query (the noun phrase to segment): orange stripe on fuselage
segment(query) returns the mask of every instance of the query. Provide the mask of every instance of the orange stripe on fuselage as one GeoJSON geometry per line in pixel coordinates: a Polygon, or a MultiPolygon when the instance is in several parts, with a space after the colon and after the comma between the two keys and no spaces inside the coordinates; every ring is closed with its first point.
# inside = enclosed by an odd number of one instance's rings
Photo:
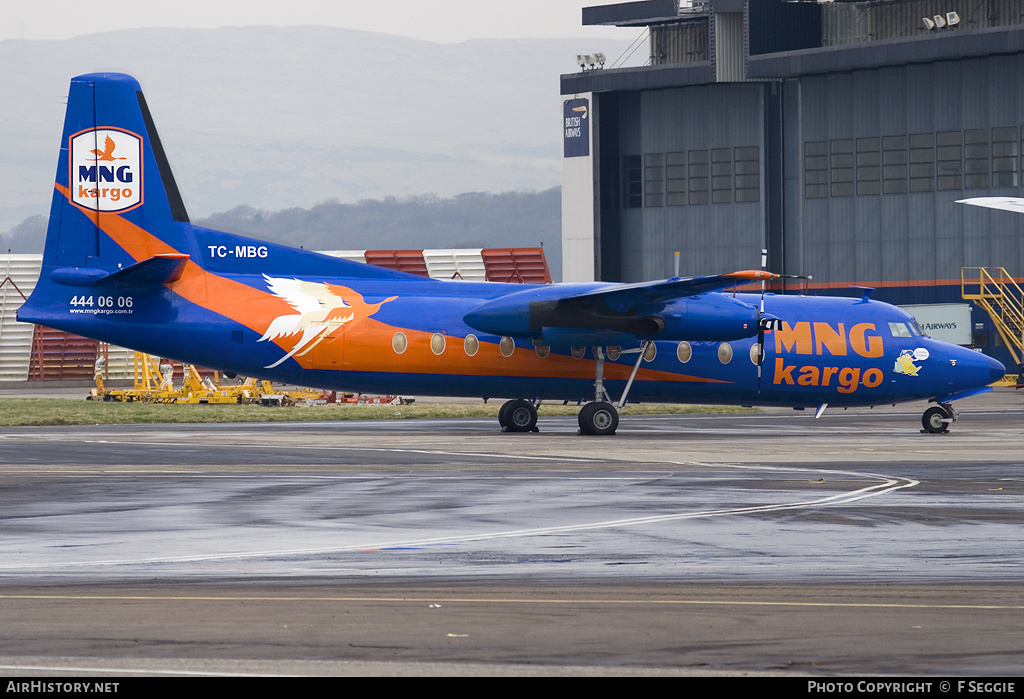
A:
{"type": "MultiPolygon", "coordinates": [[[[451,375],[507,376],[512,373],[521,376],[594,380],[594,360],[579,360],[568,356],[553,353],[544,358],[539,357],[533,349],[517,347],[511,357],[502,357],[498,343],[480,342],[478,352],[473,356],[466,355],[463,338],[446,336],[446,346],[441,355],[434,355],[430,343],[433,333],[396,328],[369,318],[357,327],[344,329],[343,364],[337,364],[339,348],[328,341],[316,349],[316,368],[330,368],[341,365],[348,370],[451,375]],[[389,349],[396,329],[407,335],[408,347],[400,356],[389,349]]],[[[728,381],[642,368],[637,375],[638,380],[657,381],[717,383],[732,383],[728,381]]],[[[607,380],[627,380],[632,370],[636,355],[624,355],[625,364],[606,361],[603,374],[607,380]]],[[[297,358],[304,367],[313,368],[305,362],[308,357],[297,358]]]]}
{"type": "MultiPolygon", "coordinates": [[[[462,338],[446,337],[447,345],[442,355],[435,355],[429,347],[433,333],[396,327],[369,318],[357,319],[341,327],[309,353],[292,357],[303,369],[345,370],[392,373],[497,376],[517,375],[556,378],[593,379],[595,362],[554,354],[542,359],[532,349],[516,348],[511,358],[502,356],[496,343],[481,342],[477,353],[471,357],[465,354],[462,338]],[[408,349],[400,356],[390,349],[395,331],[402,331],[408,338],[408,349]],[[344,343],[335,342],[343,335],[344,343]]],[[[165,286],[185,299],[261,334],[265,333],[275,318],[296,312],[289,303],[269,292],[209,272],[188,259],[179,278],[165,286]]],[[[55,182],[56,187],[73,205],[98,223],[98,227],[137,262],[159,255],[182,254],[178,250],[117,214],[98,212],[84,208],[70,201],[69,190],[55,182]]],[[[635,378],[642,381],[725,383],[729,381],[641,368],[635,378]]],[[[624,364],[605,362],[605,379],[627,380],[632,370],[634,359],[624,364]]],[[[273,340],[285,352],[291,350],[296,338],[273,340]]]]}

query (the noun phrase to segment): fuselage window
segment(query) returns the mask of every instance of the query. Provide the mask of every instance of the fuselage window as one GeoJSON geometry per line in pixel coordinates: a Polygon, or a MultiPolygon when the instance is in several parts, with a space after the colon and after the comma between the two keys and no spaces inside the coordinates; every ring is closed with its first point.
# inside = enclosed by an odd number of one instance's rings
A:
{"type": "Polygon", "coordinates": [[[759,360],[761,345],[756,342],[751,345],[750,352],[750,358],[751,362],[755,365],[759,365],[759,360]]]}
{"type": "Polygon", "coordinates": [[[508,336],[504,336],[500,339],[499,348],[502,356],[509,357],[513,354],[515,347],[514,340],[508,336]]]}
{"type": "Polygon", "coordinates": [[[436,355],[440,355],[444,352],[446,343],[443,335],[439,333],[434,333],[431,338],[430,345],[432,352],[436,355]]]}
{"type": "Polygon", "coordinates": [[[537,354],[539,358],[543,358],[547,357],[550,351],[550,347],[546,345],[536,345],[535,348],[537,354]]]}
{"type": "Polygon", "coordinates": [[[689,342],[683,341],[677,345],[677,357],[681,363],[688,363],[692,357],[692,348],[689,342]]]}
{"type": "Polygon", "coordinates": [[[618,360],[621,355],[621,347],[617,346],[610,346],[606,348],[606,354],[608,359],[612,361],[618,360]]]}
{"type": "Polygon", "coordinates": [[[574,358],[579,359],[583,358],[586,352],[586,348],[582,346],[571,346],[571,353],[574,358]]]}
{"type": "Polygon", "coordinates": [[[655,343],[651,342],[648,346],[643,356],[645,361],[650,362],[654,360],[657,355],[657,348],[655,343]]]}
{"type": "Polygon", "coordinates": [[[470,334],[466,336],[464,343],[464,349],[467,355],[471,357],[477,353],[479,349],[479,342],[477,336],[470,334]]]}
{"type": "Polygon", "coordinates": [[[733,350],[730,344],[726,342],[724,342],[719,345],[718,352],[718,358],[722,364],[728,364],[733,359],[733,350]]]}
{"type": "Polygon", "coordinates": [[[408,345],[407,337],[401,332],[397,332],[393,337],[392,344],[394,351],[398,354],[402,354],[407,349],[408,345]]]}

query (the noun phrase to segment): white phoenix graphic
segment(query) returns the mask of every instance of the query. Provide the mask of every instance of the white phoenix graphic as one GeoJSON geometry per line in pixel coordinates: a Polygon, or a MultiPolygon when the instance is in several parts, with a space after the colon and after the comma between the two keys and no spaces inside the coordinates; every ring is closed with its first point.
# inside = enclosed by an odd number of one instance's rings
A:
{"type": "Polygon", "coordinates": [[[263,274],[269,289],[272,293],[288,302],[299,313],[279,316],[273,320],[259,341],[269,341],[302,333],[293,348],[282,359],[264,368],[274,368],[292,356],[302,356],[306,354],[338,328],[347,324],[353,325],[373,315],[383,304],[398,298],[394,295],[377,304],[367,304],[359,293],[345,287],[334,286],[333,288],[349,293],[343,296],[335,294],[326,283],[302,281],[298,279],[274,278],[263,274]]]}

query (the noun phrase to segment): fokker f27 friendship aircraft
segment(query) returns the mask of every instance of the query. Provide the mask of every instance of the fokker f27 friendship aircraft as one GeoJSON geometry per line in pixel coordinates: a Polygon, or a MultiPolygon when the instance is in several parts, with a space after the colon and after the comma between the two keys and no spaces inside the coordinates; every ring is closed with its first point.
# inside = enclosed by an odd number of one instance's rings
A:
{"type": "Polygon", "coordinates": [[[192,364],[302,385],[353,391],[506,398],[498,420],[507,431],[535,431],[539,401],[585,401],[578,419],[583,434],[613,434],[626,400],[805,407],[866,406],[923,399],[938,404],[924,412],[923,425],[931,432],[944,431],[955,417],[950,402],[982,392],[1005,373],[1002,364],[981,354],[924,336],[913,318],[901,309],[868,298],[826,298],[726,292],[731,287],[777,277],[757,270],[623,285],[603,282],[539,285],[439,281],[201,228],[189,221],[138,82],[125,74],[89,74],[72,79],[39,283],[18,318],[192,364]]]}

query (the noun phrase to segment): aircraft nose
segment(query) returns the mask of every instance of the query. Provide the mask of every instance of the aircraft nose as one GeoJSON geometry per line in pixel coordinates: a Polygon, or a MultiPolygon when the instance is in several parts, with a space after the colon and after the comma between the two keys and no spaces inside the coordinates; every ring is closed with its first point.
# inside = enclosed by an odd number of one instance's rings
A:
{"type": "Polygon", "coordinates": [[[997,360],[986,356],[988,360],[990,379],[990,383],[1000,380],[1005,376],[1006,372],[1005,366],[997,360]]]}
{"type": "Polygon", "coordinates": [[[962,389],[986,386],[1003,378],[1006,372],[1004,365],[999,361],[984,354],[968,348],[957,348],[955,352],[951,352],[950,358],[958,377],[957,383],[962,389]]]}

